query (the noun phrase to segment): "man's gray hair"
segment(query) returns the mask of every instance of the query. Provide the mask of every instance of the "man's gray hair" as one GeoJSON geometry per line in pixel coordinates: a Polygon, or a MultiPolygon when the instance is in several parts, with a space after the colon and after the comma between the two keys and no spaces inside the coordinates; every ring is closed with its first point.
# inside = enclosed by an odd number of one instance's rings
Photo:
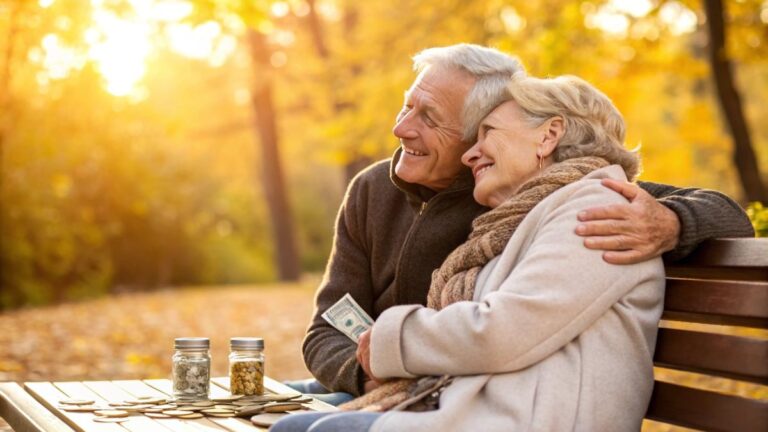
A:
{"type": "Polygon", "coordinates": [[[475,78],[476,82],[468,94],[462,108],[462,141],[473,143],[476,139],[479,124],[482,119],[503,101],[510,78],[515,74],[525,74],[525,69],[517,58],[495,49],[472,44],[463,43],[450,46],[425,49],[413,57],[415,71],[421,72],[430,66],[447,67],[463,70],[475,78]]]}

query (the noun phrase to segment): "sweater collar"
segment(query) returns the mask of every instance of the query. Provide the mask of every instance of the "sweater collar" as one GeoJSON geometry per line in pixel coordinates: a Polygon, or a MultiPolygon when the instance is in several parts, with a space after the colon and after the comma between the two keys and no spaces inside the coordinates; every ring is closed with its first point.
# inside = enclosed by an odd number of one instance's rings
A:
{"type": "Polygon", "coordinates": [[[397,176],[395,172],[395,168],[402,154],[402,148],[398,147],[392,158],[390,166],[390,179],[396,187],[406,194],[409,202],[417,207],[428,201],[436,196],[458,191],[469,190],[471,191],[474,187],[474,178],[469,168],[463,169],[451,185],[447,188],[439,192],[436,192],[426,187],[419,184],[406,182],[397,176]]]}

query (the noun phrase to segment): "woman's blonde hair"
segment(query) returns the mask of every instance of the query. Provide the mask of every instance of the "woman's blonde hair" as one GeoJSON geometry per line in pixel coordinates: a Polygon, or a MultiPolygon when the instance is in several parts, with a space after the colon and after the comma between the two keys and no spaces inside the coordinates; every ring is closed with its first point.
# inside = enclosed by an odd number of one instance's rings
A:
{"type": "Polygon", "coordinates": [[[525,76],[521,75],[514,76],[507,86],[507,100],[514,100],[521,108],[534,126],[539,126],[547,120],[556,116],[564,118],[565,130],[554,152],[554,161],[559,162],[574,158],[588,156],[596,156],[604,158],[610,163],[622,166],[629,180],[633,181],[640,172],[640,160],[637,150],[628,150],[624,147],[625,131],[625,124],[622,116],[609,98],[589,83],[575,76],[566,76],[544,79],[525,76]]]}

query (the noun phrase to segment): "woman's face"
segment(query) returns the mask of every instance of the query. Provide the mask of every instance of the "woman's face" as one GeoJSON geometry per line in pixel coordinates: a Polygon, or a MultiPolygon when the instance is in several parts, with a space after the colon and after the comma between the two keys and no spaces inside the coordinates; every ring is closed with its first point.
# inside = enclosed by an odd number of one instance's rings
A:
{"type": "Polygon", "coordinates": [[[525,118],[522,110],[516,102],[509,101],[500,105],[485,117],[480,124],[477,143],[462,156],[462,162],[471,168],[475,179],[474,197],[477,202],[488,207],[496,207],[512,196],[521,185],[536,174],[539,169],[537,150],[545,138],[545,125],[534,127],[530,125],[530,121],[525,118]]]}

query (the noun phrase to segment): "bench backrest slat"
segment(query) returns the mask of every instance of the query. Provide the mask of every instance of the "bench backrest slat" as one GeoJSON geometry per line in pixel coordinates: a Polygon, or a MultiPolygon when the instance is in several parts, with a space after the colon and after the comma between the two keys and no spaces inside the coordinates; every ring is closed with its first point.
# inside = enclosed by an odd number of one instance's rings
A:
{"type": "Polygon", "coordinates": [[[768,384],[768,340],[762,340],[754,338],[698,332],[665,328],[659,330],[654,362],[657,366],[706,374],[763,384],[768,384]]]}
{"type": "Polygon", "coordinates": [[[723,239],[709,240],[701,245],[686,259],[666,267],[667,277],[746,281],[768,281],[768,238],[752,238],[748,239],[723,239]]]}
{"type": "Polygon", "coordinates": [[[665,302],[666,318],[686,321],[747,326],[763,328],[768,328],[768,282],[749,282],[667,278],[665,302]]]}
{"type": "Polygon", "coordinates": [[[727,432],[734,431],[764,431],[768,421],[768,402],[705,391],[664,382],[657,381],[654,386],[653,395],[646,416],[647,418],[686,427],[709,431],[727,432]]]}
{"type": "Polygon", "coordinates": [[[753,267],[761,267],[765,268],[768,264],[768,238],[734,238],[732,239],[720,239],[710,240],[702,244],[689,256],[677,264],[696,266],[719,267],[734,267],[738,268],[753,267]]]}
{"type": "MultiPolygon", "coordinates": [[[[705,242],[689,257],[681,262],[666,266],[667,280],[664,315],[666,320],[768,329],[768,239],[719,239],[705,242]]],[[[658,336],[654,360],[655,366],[768,385],[768,339],[727,334],[723,331],[711,332],[702,326],[695,331],[678,329],[682,324],[662,323],[658,336]]],[[[707,431],[768,431],[768,401],[757,398],[740,397],[663,382],[656,380],[653,394],[646,417],[654,420],[707,431]]]]}

